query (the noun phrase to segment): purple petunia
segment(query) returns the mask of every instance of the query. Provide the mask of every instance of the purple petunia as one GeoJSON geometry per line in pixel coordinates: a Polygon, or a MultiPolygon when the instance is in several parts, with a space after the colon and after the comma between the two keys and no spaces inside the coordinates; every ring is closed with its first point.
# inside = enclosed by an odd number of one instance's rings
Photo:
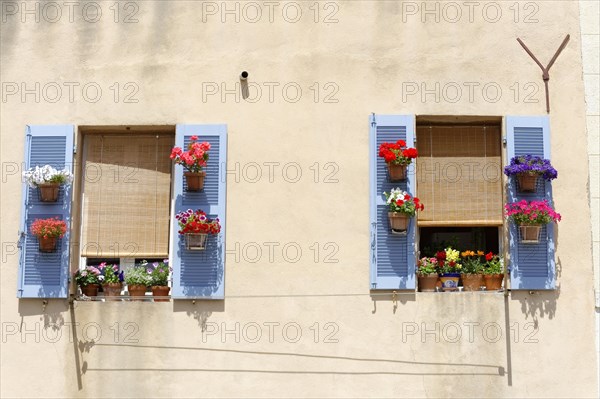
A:
{"type": "Polygon", "coordinates": [[[547,181],[557,178],[557,173],[556,169],[552,167],[549,160],[537,156],[529,155],[525,155],[523,156],[516,156],[511,159],[510,165],[506,166],[504,170],[505,175],[510,176],[522,173],[531,173],[540,175],[547,181]]]}

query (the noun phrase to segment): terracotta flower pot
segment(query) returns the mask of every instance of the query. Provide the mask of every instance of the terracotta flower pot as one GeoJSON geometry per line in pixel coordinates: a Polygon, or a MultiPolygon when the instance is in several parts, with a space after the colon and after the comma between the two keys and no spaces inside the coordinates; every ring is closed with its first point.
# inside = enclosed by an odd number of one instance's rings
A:
{"type": "Polygon", "coordinates": [[[484,280],[487,292],[488,291],[501,290],[504,277],[504,275],[502,274],[487,274],[485,275],[484,276],[484,280]]]}
{"type": "Polygon", "coordinates": [[[186,179],[186,183],[187,191],[194,192],[203,190],[206,173],[205,171],[200,172],[183,172],[186,179]]]}
{"type": "Polygon", "coordinates": [[[99,284],[87,284],[89,285],[85,285],[81,286],[82,293],[86,296],[91,297],[96,297],[98,293],[99,288],[100,288],[99,284]]]}
{"type": "Polygon", "coordinates": [[[102,285],[105,297],[111,297],[112,301],[117,299],[113,297],[117,297],[120,296],[122,288],[122,283],[107,283],[109,284],[104,284],[102,285]]]}
{"type": "Polygon", "coordinates": [[[461,277],[463,285],[463,289],[466,291],[479,291],[484,283],[482,274],[461,274],[461,277]]]}
{"type": "Polygon", "coordinates": [[[402,232],[408,230],[409,218],[406,214],[397,212],[388,212],[388,217],[391,229],[395,231],[399,231],[402,232]]]}
{"type": "MultiPolygon", "coordinates": [[[[170,287],[166,286],[152,286],[151,288],[153,296],[158,297],[166,297],[168,296],[170,291],[170,287]]],[[[155,302],[168,302],[171,300],[166,298],[164,299],[154,299],[155,302]]]]}
{"type": "Polygon", "coordinates": [[[48,237],[46,238],[42,237],[38,237],[39,247],[39,251],[41,252],[50,253],[55,252],[57,247],[58,237],[48,237]]]}
{"type": "Polygon", "coordinates": [[[395,165],[391,163],[387,163],[390,181],[393,181],[406,180],[407,176],[407,165],[395,165]]]}
{"type": "Polygon", "coordinates": [[[541,230],[541,225],[520,225],[519,228],[520,230],[521,242],[528,243],[538,243],[541,230]]]}
{"type": "Polygon", "coordinates": [[[192,251],[202,251],[206,249],[207,240],[208,234],[186,233],[184,235],[186,249],[192,251]]]}
{"type": "Polygon", "coordinates": [[[442,290],[446,292],[447,291],[457,291],[458,289],[458,285],[460,277],[460,273],[448,273],[440,275],[440,279],[442,284],[442,290]]]}
{"type": "Polygon", "coordinates": [[[44,183],[38,185],[39,192],[40,196],[40,202],[56,202],[58,198],[60,185],[59,183],[44,183]]]}
{"type": "Polygon", "coordinates": [[[528,173],[517,173],[518,191],[521,192],[536,192],[536,186],[539,175],[536,174],[532,175],[528,173]]]}
{"type": "Polygon", "coordinates": [[[436,272],[435,274],[423,275],[417,275],[418,279],[418,286],[419,292],[436,292],[436,287],[438,280],[438,275],[436,272]]]}
{"type": "MultiPolygon", "coordinates": [[[[129,285],[128,286],[128,291],[130,296],[133,297],[144,297],[147,289],[146,285],[131,284],[129,285]]],[[[135,301],[141,301],[142,299],[140,298],[136,298],[135,301]]]]}

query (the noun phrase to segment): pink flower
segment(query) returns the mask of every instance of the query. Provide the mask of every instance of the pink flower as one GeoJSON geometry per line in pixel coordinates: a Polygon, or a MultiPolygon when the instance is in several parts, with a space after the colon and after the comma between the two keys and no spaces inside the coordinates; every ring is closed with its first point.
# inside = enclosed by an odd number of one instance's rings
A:
{"type": "Polygon", "coordinates": [[[194,141],[198,140],[198,136],[194,135],[193,135],[189,138],[193,141],[194,141]]]}

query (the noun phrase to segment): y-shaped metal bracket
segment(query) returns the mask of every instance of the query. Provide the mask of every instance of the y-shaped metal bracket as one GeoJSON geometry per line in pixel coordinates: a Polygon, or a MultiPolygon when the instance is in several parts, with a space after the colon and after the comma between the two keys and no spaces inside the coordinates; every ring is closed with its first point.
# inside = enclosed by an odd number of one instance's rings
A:
{"type": "Polygon", "coordinates": [[[544,81],[545,87],[546,101],[546,105],[547,113],[551,112],[550,111],[549,96],[549,88],[548,84],[549,78],[549,71],[551,67],[554,63],[559,55],[566,46],[571,36],[568,34],[563,41],[551,60],[545,68],[541,63],[535,56],[527,47],[519,37],[517,40],[520,44],[531,57],[538,65],[541,69],[543,73],[542,77],[544,81]]]}

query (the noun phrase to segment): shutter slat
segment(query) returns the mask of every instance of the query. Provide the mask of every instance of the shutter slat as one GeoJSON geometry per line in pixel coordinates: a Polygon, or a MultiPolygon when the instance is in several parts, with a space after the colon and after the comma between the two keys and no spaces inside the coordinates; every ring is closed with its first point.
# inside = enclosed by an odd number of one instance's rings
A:
{"type": "Polygon", "coordinates": [[[393,182],[389,181],[386,163],[382,158],[378,157],[379,146],[384,142],[395,142],[399,140],[405,140],[408,147],[414,147],[414,117],[410,116],[388,115],[377,115],[371,118],[370,158],[371,166],[370,190],[371,204],[371,289],[415,289],[415,268],[416,264],[414,247],[415,231],[416,227],[413,219],[410,224],[406,235],[395,235],[391,233],[387,215],[388,211],[383,192],[390,192],[392,188],[399,188],[416,196],[414,188],[414,164],[409,167],[408,180],[401,182],[393,182]]]}
{"type": "Polygon", "coordinates": [[[200,192],[187,192],[185,188],[184,170],[182,166],[176,165],[174,175],[174,186],[173,190],[175,202],[173,215],[181,211],[189,209],[195,210],[200,209],[206,212],[209,218],[219,217],[221,225],[221,232],[217,235],[209,235],[207,241],[207,247],[205,251],[186,251],[183,236],[178,234],[178,225],[173,217],[172,226],[170,258],[173,271],[173,281],[172,298],[177,299],[190,299],[194,298],[215,299],[222,299],[224,295],[225,249],[225,190],[226,180],[222,168],[226,168],[226,125],[178,125],[176,132],[176,145],[186,150],[191,140],[191,136],[196,135],[199,142],[207,141],[211,144],[204,185],[204,190],[200,192]]]}
{"type": "MultiPolygon", "coordinates": [[[[57,203],[47,203],[39,201],[39,189],[30,187],[24,182],[21,228],[23,233],[20,244],[21,252],[17,296],[21,298],[66,298],[68,294],[69,264],[69,251],[71,195],[71,186],[61,186],[57,203]],[[43,253],[39,251],[37,238],[30,231],[31,224],[37,219],[43,219],[57,217],[67,223],[67,233],[63,238],[58,240],[57,251],[53,253],[43,253]]],[[[26,169],[37,166],[42,166],[48,164],[58,169],[68,168],[72,172],[73,154],[73,137],[74,127],[70,125],[50,126],[29,126],[26,130],[26,145],[25,151],[26,169]]]]}
{"type": "MultiPolygon", "coordinates": [[[[537,290],[554,289],[556,285],[554,253],[555,249],[554,238],[554,224],[542,225],[539,244],[520,243],[518,226],[509,221],[509,241],[511,289],[518,290],[537,290]]],[[[548,117],[509,117],[507,119],[507,164],[512,157],[530,154],[550,160],[550,142],[549,121],[548,117]]],[[[551,183],[540,178],[534,193],[521,193],[517,190],[515,178],[511,177],[508,186],[508,199],[512,202],[523,200],[532,201],[547,200],[552,204],[552,194],[551,183]]]]}

